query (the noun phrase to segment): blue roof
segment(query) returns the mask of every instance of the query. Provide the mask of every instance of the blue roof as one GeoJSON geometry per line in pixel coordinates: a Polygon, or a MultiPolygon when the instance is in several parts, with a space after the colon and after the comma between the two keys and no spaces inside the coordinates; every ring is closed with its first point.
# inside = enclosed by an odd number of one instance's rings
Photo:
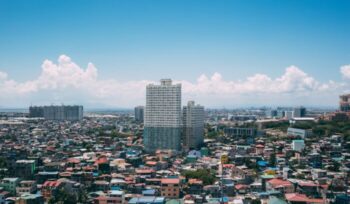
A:
{"type": "Polygon", "coordinates": [[[266,161],[260,160],[262,161],[258,161],[257,163],[258,165],[263,167],[267,166],[268,162],[266,161]]]}
{"type": "Polygon", "coordinates": [[[131,199],[130,199],[128,203],[130,204],[147,203],[162,203],[166,200],[165,199],[164,197],[146,196],[141,196],[143,197],[135,197],[131,199]]]}
{"type": "Polygon", "coordinates": [[[146,189],[148,190],[143,190],[142,193],[144,195],[154,195],[156,191],[153,189],[146,189]]]}
{"type": "Polygon", "coordinates": [[[125,193],[123,191],[115,190],[111,190],[110,193],[112,195],[122,195],[125,193]]]}
{"type": "Polygon", "coordinates": [[[111,190],[119,190],[122,189],[118,186],[113,186],[112,185],[111,190]]]}

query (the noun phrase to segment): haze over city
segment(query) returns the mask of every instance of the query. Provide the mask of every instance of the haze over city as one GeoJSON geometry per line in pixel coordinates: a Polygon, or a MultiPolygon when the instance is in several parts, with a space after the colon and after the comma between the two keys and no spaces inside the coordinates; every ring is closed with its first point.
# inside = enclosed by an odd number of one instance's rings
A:
{"type": "Polygon", "coordinates": [[[254,106],[302,105],[317,107],[337,107],[338,95],[345,93],[350,89],[350,24],[349,1],[339,1],[335,4],[329,1],[242,1],[105,1],[102,5],[96,1],[12,1],[2,0],[0,4],[0,79],[0,107],[26,107],[32,104],[80,104],[92,108],[131,108],[144,102],[147,83],[155,83],[162,78],[171,78],[183,86],[183,103],[189,100],[199,101],[207,107],[223,108],[254,106]]]}

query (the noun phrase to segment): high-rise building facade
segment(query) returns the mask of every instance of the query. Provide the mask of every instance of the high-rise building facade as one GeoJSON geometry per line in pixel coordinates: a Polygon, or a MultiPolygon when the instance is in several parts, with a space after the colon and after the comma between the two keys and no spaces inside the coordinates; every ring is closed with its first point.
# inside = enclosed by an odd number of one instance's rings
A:
{"type": "Polygon", "coordinates": [[[52,106],[31,106],[29,109],[29,116],[32,117],[43,117],[47,120],[66,120],[73,121],[82,120],[83,118],[83,106],[74,105],[72,106],[68,106],[64,105],[60,106],[56,106],[50,105],[52,106]]]}
{"type": "Polygon", "coordinates": [[[293,110],[293,117],[305,117],[306,115],[306,108],[301,106],[299,107],[295,107],[293,110]]]}
{"type": "Polygon", "coordinates": [[[204,107],[199,105],[195,105],[195,101],[189,101],[187,105],[183,107],[183,125],[184,129],[183,134],[183,145],[186,150],[190,149],[191,148],[197,148],[201,146],[203,144],[204,140],[204,107]]]}
{"type": "Polygon", "coordinates": [[[134,108],[135,120],[135,121],[139,122],[143,122],[144,120],[144,106],[138,106],[134,108]]]}
{"type": "Polygon", "coordinates": [[[181,108],[181,84],[172,84],[172,81],[169,79],[163,79],[160,81],[160,85],[149,84],[146,88],[146,102],[144,120],[144,131],[143,140],[146,152],[153,152],[158,149],[180,150],[181,146],[182,119],[181,108]]]}
{"type": "Polygon", "coordinates": [[[29,109],[29,117],[32,118],[37,118],[41,117],[40,118],[44,117],[44,108],[41,106],[30,106],[29,109]]]}
{"type": "Polygon", "coordinates": [[[350,112],[350,94],[343,94],[345,95],[341,95],[340,98],[339,107],[340,105],[340,111],[349,112],[350,112]]]}

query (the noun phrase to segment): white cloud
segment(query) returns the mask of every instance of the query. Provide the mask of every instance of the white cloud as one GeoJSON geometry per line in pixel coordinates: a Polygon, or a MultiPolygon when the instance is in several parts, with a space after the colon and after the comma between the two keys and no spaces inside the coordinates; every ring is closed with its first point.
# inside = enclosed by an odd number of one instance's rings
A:
{"type": "Polygon", "coordinates": [[[8,74],[0,71],[0,81],[6,80],[8,75],[6,75],[8,74]]]}
{"type": "Polygon", "coordinates": [[[345,65],[341,67],[340,70],[340,71],[344,78],[350,79],[350,65],[345,65]]]}
{"type": "MultiPolygon", "coordinates": [[[[87,104],[91,106],[101,105],[117,107],[130,107],[140,104],[144,104],[145,96],[145,86],[150,83],[158,83],[146,80],[121,82],[113,79],[98,79],[98,69],[90,62],[86,68],[82,68],[71,60],[71,58],[65,55],[61,55],[56,63],[49,60],[45,60],[42,65],[42,71],[38,78],[33,80],[22,82],[18,82],[9,78],[6,73],[0,71],[0,97],[2,106],[16,105],[23,106],[31,104],[29,103],[42,104],[59,103],[63,102],[68,103],[78,103],[87,104]]],[[[275,104],[302,103],[307,102],[316,105],[320,103],[323,105],[330,105],[337,100],[336,96],[340,90],[347,87],[347,83],[342,83],[331,81],[324,83],[319,82],[294,65],[286,68],[282,76],[276,78],[272,78],[264,74],[258,74],[248,77],[244,80],[235,81],[225,80],[220,73],[214,73],[211,77],[203,74],[194,83],[187,81],[180,81],[183,87],[184,99],[194,99],[198,102],[207,106],[236,105],[269,105],[269,103],[275,104]],[[320,97],[328,98],[320,101],[320,97]]],[[[346,78],[350,78],[350,65],[341,67],[341,74],[346,78]]]]}

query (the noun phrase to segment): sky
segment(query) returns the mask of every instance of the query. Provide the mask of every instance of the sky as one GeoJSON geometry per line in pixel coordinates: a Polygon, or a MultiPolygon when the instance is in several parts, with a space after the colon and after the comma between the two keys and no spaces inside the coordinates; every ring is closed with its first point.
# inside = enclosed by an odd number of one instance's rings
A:
{"type": "Polygon", "coordinates": [[[162,78],[171,78],[176,83],[182,83],[183,101],[193,100],[208,107],[230,107],[295,105],[337,107],[338,95],[350,92],[350,1],[302,0],[279,1],[259,0],[242,1],[210,0],[137,0],[72,0],[0,0],[0,107],[26,107],[30,105],[59,104],[81,104],[90,108],[107,107],[129,108],[145,104],[145,86],[150,83],[157,83],[162,78]]]}

